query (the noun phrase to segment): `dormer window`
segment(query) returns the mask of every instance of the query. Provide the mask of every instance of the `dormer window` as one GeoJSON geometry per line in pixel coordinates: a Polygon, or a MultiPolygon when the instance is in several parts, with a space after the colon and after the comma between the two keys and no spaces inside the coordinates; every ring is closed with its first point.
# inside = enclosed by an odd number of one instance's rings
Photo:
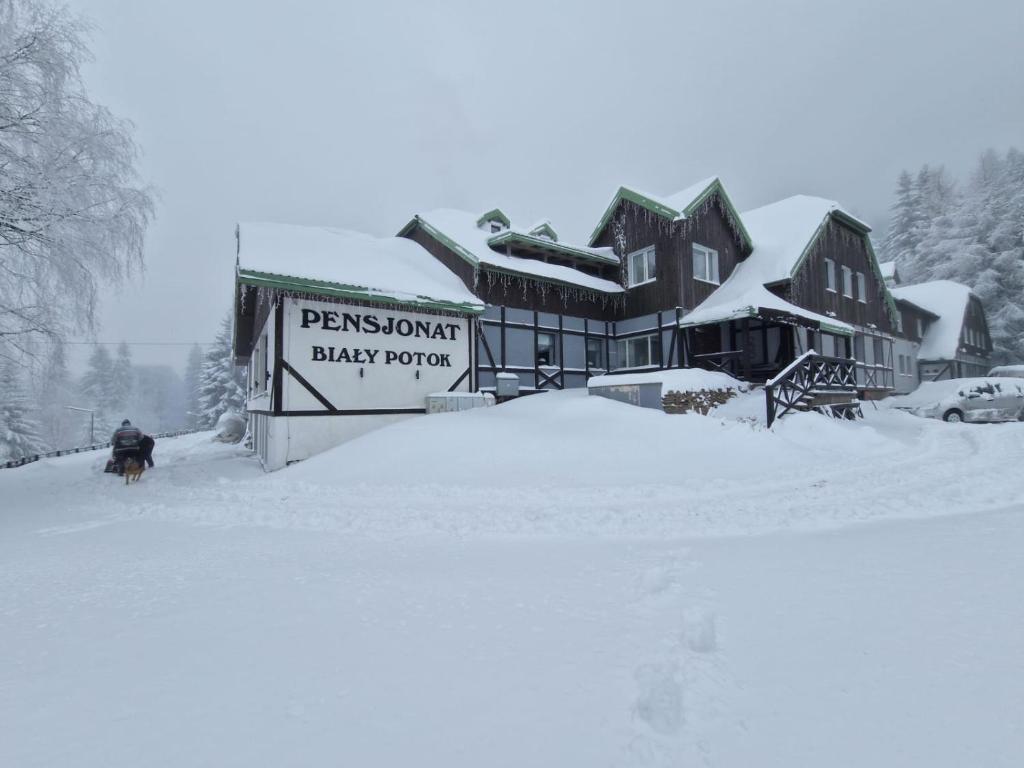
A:
{"type": "Polygon", "coordinates": [[[499,209],[493,209],[481,215],[477,222],[477,226],[485,231],[493,234],[502,232],[510,227],[510,219],[499,209]]]}

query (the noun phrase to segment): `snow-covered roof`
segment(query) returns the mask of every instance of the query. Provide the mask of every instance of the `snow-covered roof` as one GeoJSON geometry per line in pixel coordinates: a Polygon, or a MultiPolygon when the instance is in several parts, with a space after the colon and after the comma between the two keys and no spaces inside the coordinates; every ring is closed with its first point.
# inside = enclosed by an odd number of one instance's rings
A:
{"type": "Polygon", "coordinates": [[[618,259],[610,249],[555,243],[515,228],[494,234],[477,227],[478,215],[454,209],[438,209],[419,214],[401,231],[406,233],[416,221],[430,234],[473,265],[485,265],[496,269],[610,294],[624,293],[624,288],[618,283],[590,275],[570,267],[547,263],[537,260],[501,254],[492,249],[491,243],[511,238],[536,240],[538,245],[556,246],[563,249],[578,250],[581,255],[608,263],[618,263],[618,259]]]}
{"type": "Polygon", "coordinates": [[[693,326],[717,323],[748,317],[759,316],[762,312],[781,313],[809,321],[824,330],[851,336],[854,330],[852,326],[833,317],[816,313],[788,302],[767,289],[762,272],[752,254],[747,260],[740,262],[726,281],[691,312],[683,316],[680,321],[681,326],[693,326]]]}
{"type": "Polygon", "coordinates": [[[813,196],[798,195],[740,214],[753,241],[754,251],[748,261],[754,260],[765,284],[786,280],[792,277],[807,251],[831,215],[836,214],[848,223],[866,232],[870,231],[870,227],[844,210],[837,202],[813,196]]]}
{"type": "Polygon", "coordinates": [[[895,261],[879,262],[879,266],[882,277],[885,281],[889,281],[898,280],[898,273],[897,266],[895,261]]]}
{"type": "Polygon", "coordinates": [[[380,238],[339,228],[270,223],[240,223],[237,228],[238,247],[237,266],[238,279],[249,284],[266,285],[369,301],[396,302],[475,312],[483,311],[483,303],[469,291],[458,277],[418,244],[405,238],[391,237],[380,238]]]}
{"type": "Polygon", "coordinates": [[[744,391],[748,388],[746,384],[724,372],[706,370],[699,368],[685,368],[681,369],[668,369],[639,373],[607,374],[593,377],[588,380],[587,387],[620,386],[653,383],[662,383],[662,391],[694,392],[704,389],[734,389],[744,391]]]}
{"type": "Polygon", "coordinates": [[[964,318],[972,292],[968,286],[948,280],[938,280],[914,285],[897,286],[891,289],[892,295],[898,300],[904,300],[916,305],[937,316],[937,320],[933,321],[927,328],[918,353],[918,360],[946,360],[955,359],[960,342],[964,318]]]}
{"type": "Polygon", "coordinates": [[[593,231],[589,243],[593,244],[610,220],[622,200],[628,200],[658,215],[673,221],[683,220],[690,216],[704,200],[717,192],[733,215],[741,238],[749,245],[751,241],[741,216],[737,213],[718,176],[713,176],[702,180],[678,192],[668,195],[661,196],[642,191],[633,186],[620,186],[612,197],[599,222],[593,231]]]}

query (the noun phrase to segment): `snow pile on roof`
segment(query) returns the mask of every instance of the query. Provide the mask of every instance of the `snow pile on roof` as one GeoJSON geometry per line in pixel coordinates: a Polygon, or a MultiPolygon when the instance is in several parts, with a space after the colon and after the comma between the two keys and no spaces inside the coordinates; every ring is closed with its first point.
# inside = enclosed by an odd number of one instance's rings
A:
{"type": "Polygon", "coordinates": [[[785,280],[790,278],[806,249],[813,241],[819,229],[833,212],[838,212],[869,230],[868,226],[845,211],[837,202],[813,196],[796,195],[741,214],[742,219],[754,243],[754,251],[747,261],[755,265],[761,276],[761,282],[766,284],[785,280]]]}
{"type": "MultiPolygon", "coordinates": [[[[238,270],[301,281],[305,280],[331,284],[365,293],[367,299],[384,298],[412,304],[435,303],[464,305],[475,310],[484,308],[482,302],[469,291],[459,278],[418,244],[405,238],[393,237],[378,238],[344,229],[269,223],[240,223],[238,227],[238,270]]],[[[310,285],[308,290],[315,291],[316,286],[310,285]]]]}
{"type": "MultiPolygon", "coordinates": [[[[453,244],[457,253],[475,264],[483,264],[499,269],[606,293],[622,293],[625,289],[618,283],[593,276],[572,268],[498,253],[490,247],[489,242],[496,235],[477,227],[478,215],[454,209],[438,209],[417,215],[419,221],[436,231],[453,244]]],[[[611,253],[610,249],[596,249],[585,246],[571,246],[607,259],[611,253]]],[[[529,237],[528,231],[511,228],[513,232],[529,237]]]]}
{"type": "Polygon", "coordinates": [[[653,195],[633,187],[627,188],[647,198],[676,212],[676,220],[685,219],[687,209],[715,183],[719,181],[718,176],[712,176],[697,182],[680,191],[667,196],[653,195]]]}
{"type": "Polygon", "coordinates": [[[852,326],[835,318],[819,314],[790,303],[768,290],[764,285],[763,271],[755,260],[756,252],[746,260],[739,263],[727,280],[696,308],[681,319],[681,326],[693,326],[723,322],[758,315],[761,309],[780,312],[816,323],[823,329],[846,334],[853,334],[852,326]]]}
{"type": "Polygon", "coordinates": [[[588,381],[588,387],[618,386],[653,383],[662,383],[662,391],[694,392],[704,389],[725,389],[746,390],[746,384],[723,372],[706,370],[698,368],[687,368],[685,369],[669,369],[642,373],[610,374],[592,377],[588,381]]]}
{"type": "Polygon", "coordinates": [[[894,287],[890,291],[895,298],[908,301],[938,316],[928,327],[918,353],[918,360],[943,360],[954,359],[959,348],[964,317],[972,292],[968,286],[948,280],[938,280],[920,284],[894,287]]]}

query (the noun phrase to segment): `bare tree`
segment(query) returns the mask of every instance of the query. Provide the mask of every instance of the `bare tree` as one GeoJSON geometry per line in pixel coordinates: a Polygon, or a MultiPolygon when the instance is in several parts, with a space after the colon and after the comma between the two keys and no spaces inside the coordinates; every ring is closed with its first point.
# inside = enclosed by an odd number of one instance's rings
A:
{"type": "Polygon", "coordinates": [[[151,190],[140,185],[136,171],[137,151],[129,124],[88,99],[79,68],[90,57],[84,39],[88,27],[64,8],[55,8],[40,0],[0,0],[0,356],[13,357],[31,353],[30,341],[41,336],[59,340],[72,330],[92,330],[95,322],[99,286],[119,282],[143,264],[143,239],[154,208],[151,190]]]}

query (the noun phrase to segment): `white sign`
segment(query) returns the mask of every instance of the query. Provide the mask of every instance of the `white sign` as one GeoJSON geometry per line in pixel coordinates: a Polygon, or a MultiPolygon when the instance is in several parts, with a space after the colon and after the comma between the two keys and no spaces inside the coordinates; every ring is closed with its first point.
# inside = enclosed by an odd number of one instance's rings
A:
{"type": "MultiPolygon", "coordinates": [[[[306,300],[291,300],[285,308],[285,361],[338,410],[389,408],[423,408],[426,394],[449,390],[470,366],[471,333],[469,319],[462,317],[306,300]]],[[[306,388],[289,379],[286,373],[285,410],[317,410],[325,407],[306,388]]],[[[468,390],[469,375],[460,382],[459,390],[468,390]]]]}

